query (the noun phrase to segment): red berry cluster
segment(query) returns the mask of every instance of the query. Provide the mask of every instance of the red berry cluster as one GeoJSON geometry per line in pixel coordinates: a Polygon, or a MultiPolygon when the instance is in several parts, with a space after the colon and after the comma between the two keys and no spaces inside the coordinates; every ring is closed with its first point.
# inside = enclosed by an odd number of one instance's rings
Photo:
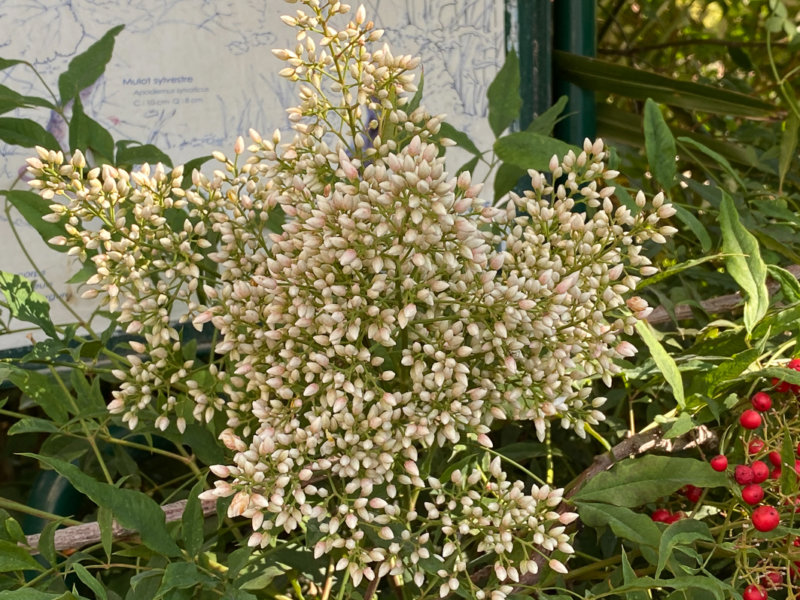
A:
{"type": "MultiPolygon", "coordinates": [[[[729,472],[733,479],[741,488],[741,501],[750,511],[750,521],[754,530],[764,533],[774,531],[781,523],[780,507],[787,504],[796,504],[800,498],[787,497],[787,492],[781,488],[780,481],[783,467],[793,467],[800,478],[800,459],[795,458],[793,463],[785,464],[781,452],[775,449],[782,446],[781,438],[787,431],[787,424],[797,420],[796,402],[780,402],[773,411],[773,394],[758,390],[750,400],[750,406],[739,416],[739,424],[745,431],[742,437],[745,460],[740,464],[730,465],[728,457],[722,454],[711,458],[710,465],[717,472],[729,472]],[[758,435],[754,434],[762,427],[758,435]]],[[[795,565],[791,573],[785,573],[785,568],[773,567],[773,560],[765,558],[761,564],[768,567],[760,578],[746,587],[743,593],[743,600],[768,600],[767,590],[782,588],[788,575],[800,579],[800,561],[793,561],[795,565]]],[[[777,380],[772,380],[773,392],[800,395],[800,386],[777,380]]],[[[800,372],[800,359],[793,359],[785,366],[800,372]]],[[[796,525],[787,518],[784,524],[791,526],[796,525]]],[[[800,538],[794,540],[794,545],[800,547],[800,538]]],[[[766,541],[762,538],[756,542],[762,544],[766,541]]],[[[796,454],[800,457],[800,443],[796,454]]],[[[785,541],[781,541],[782,545],[785,549],[785,541]]],[[[797,428],[790,427],[789,432],[797,428]]],[[[745,531],[743,535],[751,536],[745,531]]]]}

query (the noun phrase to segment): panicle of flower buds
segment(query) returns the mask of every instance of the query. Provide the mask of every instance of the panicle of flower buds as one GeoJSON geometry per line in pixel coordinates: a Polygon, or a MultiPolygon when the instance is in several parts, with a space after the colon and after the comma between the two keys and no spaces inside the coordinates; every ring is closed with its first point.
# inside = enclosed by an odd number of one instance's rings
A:
{"type": "MultiPolygon", "coordinates": [[[[285,21],[298,30],[297,47],[274,52],[287,65],[280,74],[298,83],[300,103],[289,110],[292,141],[251,131],[249,147],[238,137],[231,155],[215,152],[217,167],[210,176],[195,170],[185,188],[182,169],[143,166],[131,173],[108,166],[87,171],[85,158],[44,151],[28,162],[35,190],[53,203],[50,221],[63,224],[64,234],[54,241],[94,266],[90,287],[138,340],[127,369],[114,370],[121,383],[109,408],[133,429],[149,406],[159,429],[186,427],[186,414],[205,422],[220,414],[228,423],[220,438],[234,458],[211,469],[221,480],[204,497],[232,497],[228,515],[252,519],[251,545],[264,547],[314,520],[321,534],[314,555],[338,552],[337,570],[348,572],[353,583],[404,573],[421,588],[426,578],[420,560],[442,562],[440,594],[448,595],[469,578],[466,568],[477,552],[493,556],[496,585],[487,597],[504,597],[521,577],[539,568],[529,551],[573,553],[565,527],[576,515],[557,511],[564,490],[535,486],[526,493],[521,482],[509,480],[497,458],[484,473],[477,464],[444,475],[426,458],[461,443],[490,448],[490,427],[497,420],[530,420],[541,440],[553,422],[585,437],[586,426],[603,421],[602,398],[592,398],[592,379],[608,381],[620,370],[614,359],[631,356],[636,349],[623,338],[651,309],[632,291],[653,268],[641,251],[644,241],[662,241],[675,230],[658,223],[675,212],[659,193],[648,212],[645,194],[636,195],[637,213],[613,202],[615,171],[607,168],[608,153],[602,140],[586,141],[581,152],[551,159],[548,174],[530,170],[531,191],[511,195],[504,207],[486,206],[467,172],[449,178],[436,139],[442,121],[421,108],[406,111],[417,59],[371,48],[380,36],[361,8],[342,30],[332,27],[345,5],[308,0],[285,21]],[[184,357],[180,334],[171,319],[177,311],[197,328],[214,327],[220,359],[204,369],[184,357]],[[406,488],[426,497],[415,510],[401,495],[406,488]],[[264,232],[277,215],[286,220],[279,231],[264,232]],[[442,536],[414,533],[436,524],[442,536]]],[[[550,567],[563,573],[564,564],[551,560],[550,567]]]]}

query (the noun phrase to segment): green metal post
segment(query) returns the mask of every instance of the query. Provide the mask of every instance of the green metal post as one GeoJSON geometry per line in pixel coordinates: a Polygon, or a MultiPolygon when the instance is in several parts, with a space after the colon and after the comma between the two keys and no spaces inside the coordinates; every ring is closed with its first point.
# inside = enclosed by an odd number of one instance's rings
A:
{"type": "MultiPolygon", "coordinates": [[[[554,27],[553,48],[571,53],[593,57],[596,53],[595,22],[595,0],[554,0],[554,27]]],[[[554,79],[554,99],[567,94],[569,101],[565,112],[568,116],[556,126],[555,136],[567,142],[580,146],[585,138],[595,139],[596,131],[595,101],[593,92],[584,89],[560,79],[556,71],[554,79]]]]}
{"type": "Polygon", "coordinates": [[[521,130],[526,129],[533,119],[552,105],[552,20],[553,16],[551,0],[517,0],[518,49],[521,75],[521,94],[523,101],[519,126],[521,130]]]}

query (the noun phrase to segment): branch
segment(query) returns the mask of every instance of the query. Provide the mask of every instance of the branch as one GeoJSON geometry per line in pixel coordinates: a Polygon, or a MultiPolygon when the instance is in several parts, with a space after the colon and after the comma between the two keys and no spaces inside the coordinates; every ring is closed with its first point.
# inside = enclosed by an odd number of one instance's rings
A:
{"type": "MultiPolygon", "coordinates": [[[[54,535],[54,545],[56,551],[75,550],[101,541],[101,534],[99,525],[96,521],[57,530],[54,535]]],[[[166,522],[173,522],[178,520],[182,517],[187,501],[182,500],[161,507],[165,514],[166,522]]],[[[112,540],[117,541],[133,537],[137,535],[136,531],[121,527],[115,521],[112,526],[112,540]]],[[[205,518],[216,513],[216,499],[201,501],[202,511],[205,518]]],[[[26,539],[32,555],[39,554],[38,549],[40,534],[29,535],[26,539]]]]}

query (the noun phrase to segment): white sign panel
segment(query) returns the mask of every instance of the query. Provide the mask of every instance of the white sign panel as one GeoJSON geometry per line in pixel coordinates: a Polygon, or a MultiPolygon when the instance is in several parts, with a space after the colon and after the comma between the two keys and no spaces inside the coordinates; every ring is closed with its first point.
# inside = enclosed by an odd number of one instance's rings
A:
{"type": "MultiPolygon", "coordinates": [[[[58,75],[65,70],[71,58],[84,51],[110,28],[123,23],[126,28],[117,36],[114,52],[103,76],[81,96],[87,114],[109,130],[115,139],[155,144],[178,164],[218,149],[229,151],[236,137],[253,128],[267,134],[276,128],[286,129],[285,108],[295,104],[294,86],[276,74],[284,65],[272,55],[272,48],[294,47],[293,32],[279,20],[280,15],[293,12],[298,6],[275,0],[238,0],[226,3],[203,0],[39,0],[5,0],[0,18],[3,30],[13,34],[0,42],[0,58],[26,60],[34,64],[51,90],[57,90],[58,75]]],[[[425,74],[424,103],[432,114],[446,113],[449,123],[470,135],[480,148],[489,148],[493,138],[488,127],[486,89],[504,60],[503,2],[486,0],[370,0],[364,3],[369,17],[387,31],[383,38],[396,54],[421,55],[425,74]]],[[[0,213],[0,238],[4,246],[0,270],[21,274],[36,281],[36,290],[49,298],[54,322],[75,322],[75,313],[89,316],[94,306],[79,299],[75,287],[65,283],[79,268],[45,247],[34,230],[13,210],[0,213]],[[12,231],[12,222],[24,248],[53,287],[48,287],[32,266],[12,231]]],[[[0,188],[27,189],[19,178],[30,151],[0,144],[0,188]]],[[[0,72],[1,83],[23,94],[53,99],[31,70],[19,64],[0,72]]],[[[21,111],[12,115],[38,120],[67,147],[65,125],[58,114],[41,109],[21,111]]],[[[30,331],[0,336],[0,348],[29,345],[30,331]]],[[[456,157],[450,167],[454,171],[461,163],[456,157]]]]}

